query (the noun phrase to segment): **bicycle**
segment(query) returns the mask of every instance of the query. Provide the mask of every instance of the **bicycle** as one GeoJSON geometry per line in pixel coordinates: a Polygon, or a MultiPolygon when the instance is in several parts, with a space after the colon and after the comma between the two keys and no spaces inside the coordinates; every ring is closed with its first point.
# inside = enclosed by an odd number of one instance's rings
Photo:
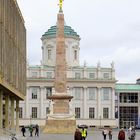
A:
{"type": "Polygon", "coordinates": [[[11,136],[11,140],[17,140],[16,135],[17,134],[11,133],[10,136],[11,136]]]}

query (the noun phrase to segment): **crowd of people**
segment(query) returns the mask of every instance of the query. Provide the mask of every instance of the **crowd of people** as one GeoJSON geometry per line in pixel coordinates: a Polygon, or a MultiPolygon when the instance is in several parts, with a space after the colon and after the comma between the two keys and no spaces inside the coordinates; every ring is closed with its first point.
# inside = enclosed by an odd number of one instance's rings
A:
{"type": "MultiPolygon", "coordinates": [[[[39,136],[39,127],[40,126],[36,125],[33,127],[31,124],[28,128],[29,134],[30,132],[30,137],[33,137],[33,134],[34,132],[34,136],[39,136]]],[[[25,126],[22,126],[21,130],[23,138],[24,137],[25,137],[26,130],[25,126]]]]}
{"type": "MultiPolygon", "coordinates": [[[[132,127],[130,127],[125,133],[125,131],[122,127],[120,130],[118,134],[118,140],[126,140],[126,134],[128,138],[128,140],[135,140],[136,136],[136,131],[133,125],[132,127]]],[[[76,129],[74,136],[74,140],[85,140],[87,136],[87,130],[84,128],[81,129],[77,128],[76,129]]],[[[112,129],[110,128],[106,129],[108,128],[105,128],[102,130],[103,140],[110,139],[108,140],[112,140],[113,135],[112,134],[112,129]],[[108,139],[107,137],[108,135],[108,139]]]]}

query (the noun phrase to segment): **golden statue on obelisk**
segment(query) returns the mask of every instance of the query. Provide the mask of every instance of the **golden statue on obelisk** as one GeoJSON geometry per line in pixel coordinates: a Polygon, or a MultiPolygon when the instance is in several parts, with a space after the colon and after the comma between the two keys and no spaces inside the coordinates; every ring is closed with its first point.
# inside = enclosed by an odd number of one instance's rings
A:
{"type": "Polygon", "coordinates": [[[62,10],[63,0],[59,0],[59,11],[62,12],[62,10]]]}

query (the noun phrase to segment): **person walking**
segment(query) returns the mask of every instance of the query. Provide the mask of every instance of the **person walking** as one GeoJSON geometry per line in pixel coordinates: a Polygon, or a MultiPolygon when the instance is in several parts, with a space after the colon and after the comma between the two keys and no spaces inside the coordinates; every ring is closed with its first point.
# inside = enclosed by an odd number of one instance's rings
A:
{"type": "Polygon", "coordinates": [[[39,126],[37,124],[35,127],[35,136],[39,136],[39,126]]]}
{"type": "Polygon", "coordinates": [[[87,130],[84,128],[83,127],[81,132],[82,134],[82,140],[85,140],[87,136],[87,130]]]}
{"type": "Polygon", "coordinates": [[[25,137],[25,133],[26,131],[24,126],[23,125],[21,130],[23,137],[25,137]]]}
{"type": "Polygon", "coordinates": [[[112,140],[112,130],[111,127],[108,131],[109,140],[112,140]]]}
{"type": "Polygon", "coordinates": [[[123,128],[122,127],[118,134],[118,140],[125,140],[125,132],[123,128]]]}
{"type": "Polygon", "coordinates": [[[34,136],[32,135],[33,131],[33,127],[30,125],[29,129],[30,135],[30,137],[34,136]]]}
{"type": "Polygon", "coordinates": [[[77,127],[74,135],[74,140],[82,140],[82,135],[79,129],[77,127]]]}
{"type": "Polygon", "coordinates": [[[131,126],[128,130],[127,135],[128,135],[128,139],[131,140],[135,140],[136,132],[135,133],[135,128],[133,126],[131,129],[131,126]]]}
{"type": "Polygon", "coordinates": [[[106,140],[107,131],[104,127],[104,131],[103,129],[102,133],[104,140],[106,140]]]}

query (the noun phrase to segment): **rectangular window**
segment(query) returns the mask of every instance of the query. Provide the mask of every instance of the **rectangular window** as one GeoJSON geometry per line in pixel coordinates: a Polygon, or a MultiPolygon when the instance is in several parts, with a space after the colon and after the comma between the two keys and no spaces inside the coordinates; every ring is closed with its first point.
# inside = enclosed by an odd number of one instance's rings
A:
{"type": "Polygon", "coordinates": [[[103,88],[103,100],[109,100],[109,98],[110,88],[103,88]]]}
{"type": "Polygon", "coordinates": [[[51,58],[51,50],[48,50],[48,60],[52,59],[51,58]]]}
{"type": "Polygon", "coordinates": [[[78,79],[82,78],[81,77],[81,73],[76,72],[75,74],[75,78],[78,79]]]}
{"type": "Polygon", "coordinates": [[[46,87],[46,98],[47,100],[49,95],[50,97],[52,94],[52,87],[46,87]]]}
{"type": "Polygon", "coordinates": [[[23,108],[21,107],[19,107],[19,118],[23,118],[23,108]]]}
{"type": "Polygon", "coordinates": [[[77,50],[74,50],[74,60],[77,60],[77,50]]]}
{"type": "Polygon", "coordinates": [[[109,79],[109,73],[103,73],[103,78],[105,79],[109,79]]]}
{"type": "Polygon", "coordinates": [[[47,72],[46,75],[47,73],[47,78],[50,79],[52,78],[52,72],[47,72]]]}
{"type": "Polygon", "coordinates": [[[75,93],[74,94],[75,100],[80,100],[81,99],[82,89],[82,88],[75,87],[74,89],[75,93]]]}
{"type": "Polygon", "coordinates": [[[80,108],[78,107],[76,108],[75,109],[75,118],[80,118],[80,108]]]}
{"type": "Polygon", "coordinates": [[[32,118],[37,118],[37,107],[32,107],[32,118]]]}
{"type": "Polygon", "coordinates": [[[32,77],[37,77],[37,72],[32,72],[31,75],[32,73],[32,77]]]}
{"type": "Polygon", "coordinates": [[[50,112],[50,111],[49,107],[46,107],[46,117],[50,112]]]}
{"type": "Polygon", "coordinates": [[[103,118],[105,118],[105,119],[109,118],[109,108],[103,108],[103,118]]]}
{"type": "Polygon", "coordinates": [[[95,77],[95,73],[89,73],[89,77],[90,79],[94,79],[95,77]]]}
{"type": "Polygon", "coordinates": [[[88,88],[89,94],[89,100],[95,100],[96,88],[88,88]]]}
{"type": "Polygon", "coordinates": [[[32,89],[32,99],[37,99],[37,96],[38,88],[34,87],[32,89]]]}
{"type": "Polygon", "coordinates": [[[89,118],[94,118],[94,114],[95,114],[94,108],[89,108],[89,118]]]}

